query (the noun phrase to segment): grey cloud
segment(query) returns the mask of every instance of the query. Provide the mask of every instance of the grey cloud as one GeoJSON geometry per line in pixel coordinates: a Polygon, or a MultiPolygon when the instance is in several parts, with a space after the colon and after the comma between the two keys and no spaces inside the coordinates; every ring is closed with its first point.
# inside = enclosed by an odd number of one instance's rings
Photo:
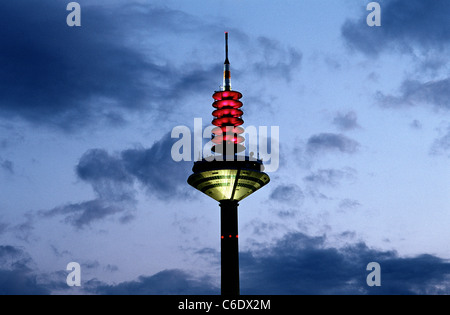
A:
{"type": "Polygon", "coordinates": [[[63,250],[61,251],[54,245],[50,245],[50,247],[52,251],[56,257],[62,257],[66,255],[68,255],[71,253],[67,250],[63,250]]]}
{"type": "Polygon", "coordinates": [[[47,295],[51,292],[45,287],[38,285],[36,277],[23,270],[0,270],[0,295],[47,295]]]}
{"type": "Polygon", "coordinates": [[[433,155],[443,155],[448,154],[448,157],[450,157],[450,126],[449,126],[446,133],[441,137],[435,140],[433,144],[432,145],[430,152],[433,155]]]}
{"type": "Polygon", "coordinates": [[[410,125],[411,128],[418,130],[422,129],[422,123],[418,120],[416,119],[412,121],[410,125]]]}
{"type": "Polygon", "coordinates": [[[306,149],[308,153],[315,154],[324,152],[337,151],[344,153],[352,154],[357,152],[359,147],[360,146],[358,142],[345,136],[341,134],[327,133],[321,133],[310,137],[307,142],[306,149]]]}
{"type": "Polygon", "coordinates": [[[94,283],[90,284],[90,291],[97,294],[114,295],[208,295],[219,294],[220,290],[212,284],[212,281],[208,277],[198,278],[191,276],[187,272],[179,270],[166,270],[151,276],[142,276],[134,281],[125,282],[114,285],[108,285],[100,283],[94,283]]]}
{"type": "Polygon", "coordinates": [[[281,184],[276,187],[269,196],[269,200],[276,202],[277,207],[271,207],[273,212],[281,219],[291,219],[295,217],[298,213],[300,208],[303,204],[305,197],[305,195],[302,190],[298,185],[294,184],[281,184]]]}
{"type": "MultiPolygon", "coordinates": [[[[415,70],[421,77],[429,71],[434,79],[425,80],[408,78],[401,84],[399,96],[378,92],[376,97],[381,106],[392,107],[410,106],[420,104],[432,105],[436,109],[443,109],[448,110],[450,106],[450,81],[446,69],[448,65],[448,54],[450,50],[450,8],[445,0],[428,1],[416,0],[397,0],[393,1],[379,1],[382,8],[382,27],[367,27],[365,20],[368,12],[362,13],[360,20],[347,20],[340,30],[345,41],[349,46],[370,56],[376,56],[385,51],[390,52],[401,52],[412,56],[417,66],[415,70]],[[439,76],[440,71],[444,76],[439,76]]],[[[366,9],[361,6],[362,11],[366,9]]]]}
{"type": "Polygon", "coordinates": [[[186,162],[174,162],[171,156],[171,150],[173,143],[177,140],[172,138],[168,132],[160,141],[154,143],[152,147],[148,149],[141,148],[125,150],[121,152],[121,156],[124,166],[128,173],[138,180],[141,185],[147,189],[148,193],[161,199],[164,199],[169,197],[182,199],[187,197],[189,194],[186,189],[186,182],[193,164],[186,162]]]}
{"type": "Polygon", "coordinates": [[[106,218],[111,217],[118,216],[120,223],[127,223],[134,217],[133,213],[135,209],[135,191],[133,187],[133,178],[126,171],[121,160],[110,155],[104,150],[94,149],[88,151],[81,157],[79,162],[75,169],[77,176],[84,181],[90,183],[97,196],[95,199],[76,203],[70,203],[47,210],[40,211],[40,216],[47,217],[64,216],[64,222],[70,224],[79,229],[89,226],[94,222],[100,221],[106,218]]]}
{"type": "MultiPolygon", "coordinates": [[[[221,62],[205,64],[176,64],[167,50],[172,49],[171,45],[180,41],[180,34],[203,39],[223,34],[222,26],[177,10],[146,4],[132,3],[111,4],[107,6],[82,4],[82,27],[72,28],[65,25],[66,3],[44,0],[33,2],[18,0],[1,2],[0,7],[3,17],[0,21],[0,35],[3,44],[0,57],[3,66],[0,75],[0,116],[6,118],[19,117],[35,124],[55,127],[68,132],[79,132],[103,124],[116,126],[125,124],[128,113],[146,113],[157,112],[160,117],[175,112],[169,104],[182,104],[191,97],[195,86],[195,93],[210,93],[221,73],[221,62]],[[160,45],[161,39],[171,38],[166,46],[160,45]]],[[[283,48],[275,41],[265,38],[250,41],[253,48],[248,51],[250,69],[269,76],[273,74],[287,79],[301,60],[301,54],[292,48],[283,48]],[[271,58],[268,64],[264,56],[254,57],[254,52],[263,49],[271,58]]],[[[237,42],[248,35],[236,31],[237,42]]],[[[199,60],[203,53],[197,51],[199,60]]]]}
{"type": "Polygon", "coordinates": [[[110,34],[110,41],[97,37],[108,32],[108,27],[113,32],[114,26],[101,11],[87,7],[83,9],[84,26],[77,31],[64,25],[60,15],[65,13],[65,4],[42,0],[38,3],[29,3],[20,0],[13,2],[1,2],[1,10],[7,16],[1,22],[2,37],[6,47],[0,54],[0,60],[4,60],[4,73],[8,74],[8,81],[4,75],[0,80],[1,99],[0,109],[4,116],[19,116],[36,123],[47,123],[66,128],[82,126],[96,114],[92,109],[92,101],[102,98],[112,99],[122,105],[139,104],[145,91],[139,86],[143,74],[139,68],[144,69],[151,67],[140,54],[123,46],[124,34],[117,34],[116,42],[111,41],[114,34],[110,34]],[[129,82],[125,86],[119,82],[129,82]],[[95,19],[96,23],[89,23],[95,19]]]}
{"type": "Polygon", "coordinates": [[[292,79],[292,75],[296,72],[302,61],[302,53],[291,47],[284,49],[278,41],[265,37],[258,37],[256,43],[257,49],[253,49],[252,58],[255,58],[255,52],[260,58],[253,65],[253,69],[262,77],[272,78],[273,76],[277,76],[283,78],[288,82],[292,79]]]}
{"type": "Polygon", "coordinates": [[[42,211],[40,212],[41,216],[46,217],[63,216],[65,217],[64,222],[72,225],[80,229],[91,224],[93,222],[98,221],[110,216],[126,211],[123,205],[118,205],[99,199],[94,200],[69,204],[57,207],[50,210],[42,211]]]}
{"type": "MultiPolygon", "coordinates": [[[[309,294],[395,294],[399,295],[412,294],[450,294],[450,264],[447,260],[428,254],[424,254],[412,257],[400,257],[395,251],[385,251],[369,248],[364,242],[343,244],[340,248],[328,246],[326,236],[310,236],[297,232],[291,232],[271,244],[263,243],[254,243],[249,250],[240,253],[241,275],[241,294],[286,294],[290,295],[309,294]],[[365,281],[369,272],[366,268],[369,262],[378,262],[381,267],[381,287],[369,287],[365,281]]],[[[189,272],[175,269],[162,271],[150,276],[143,275],[134,280],[113,284],[109,284],[93,279],[83,281],[82,293],[109,295],[215,295],[221,292],[210,276],[194,276],[189,272]]],[[[28,254],[13,246],[0,246],[0,294],[49,294],[53,292],[67,292],[67,287],[64,282],[65,272],[49,274],[37,274],[32,260],[28,254]]],[[[195,254],[209,260],[213,265],[217,265],[218,252],[211,248],[197,249],[195,254]]],[[[345,232],[340,235],[344,239],[354,239],[354,232],[345,232]]],[[[99,264],[94,261],[91,267],[98,268],[99,264]]]]}
{"type": "Polygon", "coordinates": [[[29,255],[22,250],[16,247],[6,245],[8,246],[0,246],[0,295],[45,295],[50,293],[50,290],[43,284],[39,283],[37,275],[33,273],[33,262],[29,255]]]}
{"type": "Polygon", "coordinates": [[[347,20],[341,28],[341,33],[344,39],[349,46],[371,56],[377,55],[384,50],[400,50],[404,52],[413,54],[414,48],[420,48],[424,53],[430,50],[441,51],[445,48],[450,46],[450,21],[448,17],[450,14],[450,8],[446,0],[423,1],[421,0],[391,0],[387,1],[381,0],[380,3],[382,10],[382,27],[368,27],[366,23],[366,18],[369,13],[366,9],[365,4],[361,5],[361,14],[359,19],[355,20],[347,20]]]}
{"type": "Polygon", "coordinates": [[[8,224],[3,222],[0,222],[0,235],[1,235],[7,230],[8,226],[8,224]]]}
{"type": "Polygon", "coordinates": [[[0,245],[0,295],[49,295],[53,293],[60,294],[65,293],[70,289],[66,283],[67,272],[62,270],[49,273],[42,273],[37,269],[36,264],[28,253],[22,249],[18,247],[7,245],[0,245]]]}
{"type": "Polygon", "coordinates": [[[119,159],[110,156],[105,150],[93,149],[84,154],[76,167],[76,171],[79,178],[85,181],[94,182],[105,180],[117,182],[123,182],[128,183],[132,182],[131,176],[126,172],[125,168],[119,159]]]}
{"type": "Polygon", "coordinates": [[[305,182],[309,183],[316,186],[320,185],[333,186],[337,186],[341,180],[346,179],[350,180],[355,178],[356,174],[356,170],[350,168],[346,168],[341,170],[337,169],[320,169],[303,178],[305,182]]]}
{"type": "Polygon", "coordinates": [[[5,171],[5,172],[10,174],[14,174],[14,163],[12,161],[8,160],[3,160],[0,156],[0,168],[5,171]]]}
{"type": "Polygon", "coordinates": [[[163,29],[165,33],[172,32],[186,25],[183,21],[190,20],[192,24],[199,28],[200,22],[194,23],[194,18],[187,19],[187,15],[178,11],[137,4],[109,5],[107,9],[97,6],[83,5],[83,25],[79,28],[72,28],[65,26],[66,4],[47,0],[31,3],[22,0],[0,3],[0,10],[3,14],[0,24],[0,34],[2,38],[3,46],[0,56],[3,66],[0,76],[0,114],[5,117],[20,117],[34,123],[55,126],[67,131],[78,131],[89,125],[107,122],[112,124],[123,123],[122,113],[126,111],[147,111],[156,109],[161,101],[166,101],[183,96],[175,93],[182,82],[196,83],[197,90],[204,86],[205,79],[212,71],[203,71],[200,66],[194,75],[172,66],[168,61],[160,62],[156,47],[139,46],[132,44],[133,40],[138,41],[143,32],[150,40],[162,32],[155,32],[154,28],[163,29]],[[144,55],[145,48],[153,52],[144,55]]]}
{"type": "Polygon", "coordinates": [[[22,250],[13,246],[8,246],[10,245],[2,246],[4,245],[0,246],[0,267],[3,269],[9,269],[18,267],[18,265],[23,266],[27,264],[30,259],[22,250]]]}
{"type": "Polygon", "coordinates": [[[357,208],[361,206],[360,202],[356,200],[346,198],[342,200],[341,200],[338,206],[339,209],[342,210],[352,210],[357,208]]]}
{"type": "Polygon", "coordinates": [[[294,184],[281,184],[283,185],[278,185],[272,192],[269,197],[269,199],[279,202],[290,203],[290,202],[294,202],[296,203],[301,201],[304,199],[304,195],[301,189],[298,185],[294,184]]]}
{"type": "Polygon", "coordinates": [[[99,268],[100,264],[99,262],[95,260],[96,261],[87,261],[81,264],[81,268],[84,269],[84,268],[89,269],[95,269],[99,268]]]}
{"type": "Polygon", "coordinates": [[[94,190],[98,195],[100,199],[117,202],[130,201],[134,200],[133,178],[126,170],[120,158],[110,156],[105,150],[97,149],[93,149],[86,152],[81,158],[76,168],[77,177],[91,184],[94,190]]]}
{"type": "Polygon", "coordinates": [[[353,111],[349,111],[349,112],[345,114],[341,113],[337,113],[333,120],[333,124],[339,128],[340,130],[345,131],[356,129],[360,127],[357,121],[357,114],[353,111]]]}
{"type": "Polygon", "coordinates": [[[381,92],[377,92],[377,100],[382,106],[389,107],[414,106],[420,104],[432,105],[435,109],[450,110],[450,78],[446,79],[426,82],[422,82],[415,80],[405,80],[400,88],[400,96],[390,95],[386,95],[381,92]]]}
{"type": "Polygon", "coordinates": [[[136,200],[135,196],[137,192],[134,187],[135,183],[140,184],[150,196],[168,200],[189,198],[191,192],[186,183],[192,164],[185,162],[174,162],[171,156],[171,150],[173,143],[178,139],[172,139],[169,132],[156,142],[149,148],[139,148],[124,150],[115,154],[110,154],[106,151],[101,149],[93,149],[86,152],[81,158],[75,169],[77,176],[82,180],[90,184],[98,197],[93,200],[68,204],[56,207],[50,210],[41,211],[40,214],[45,217],[64,216],[64,221],[78,228],[88,226],[93,222],[102,220],[108,217],[119,216],[120,223],[126,223],[133,219],[136,200]]]}
{"type": "Polygon", "coordinates": [[[258,250],[241,253],[242,294],[373,294],[448,294],[450,290],[449,280],[450,274],[450,264],[443,259],[430,255],[422,255],[410,258],[399,257],[395,252],[373,250],[363,243],[352,244],[340,248],[326,247],[326,237],[311,237],[301,233],[290,233],[271,246],[260,246],[258,250]],[[366,283],[367,272],[366,267],[369,262],[377,262],[381,265],[382,287],[368,287],[366,283]]]}
{"type": "Polygon", "coordinates": [[[102,269],[104,270],[112,273],[118,271],[119,269],[119,267],[115,265],[107,264],[109,265],[107,265],[102,269]]]}
{"type": "Polygon", "coordinates": [[[28,242],[33,235],[32,232],[34,230],[35,216],[31,211],[26,213],[23,216],[25,220],[21,223],[19,223],[11,227],[10,230],[14,233],[17,238],[23,241],[28,242]]]}

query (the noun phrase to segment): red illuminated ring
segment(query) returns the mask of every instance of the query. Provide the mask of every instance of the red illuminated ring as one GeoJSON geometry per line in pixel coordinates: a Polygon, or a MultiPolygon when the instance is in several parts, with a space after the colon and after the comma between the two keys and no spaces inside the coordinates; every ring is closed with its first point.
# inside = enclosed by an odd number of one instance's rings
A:
{"type": "Polygon", "coordinates": [[[244,104],[240,101],[236,100],[230,100],[226,99],[224,100],[219,100],[215,101],[212,105],[214,105],[212,106],[219,109],[225,107],[230,107],[235,108],[237,109],[242,107],[243,105],[244,104]]]}
{"type": "Polygon", "coordinates": [[[244,128],[240,127],[226,126],[222,126],[224,127],[217,127],[212,130],[212,133],[216,135],[220,135],[224,133],[226,133],[241,134],[245,132],[244,128]]]}
{"type": "Polygon", "coordinates": [[[245,123],[244,122],[242,119],[234,117],[220,117],[222,118],[217,118],[212,121],[212,124],[219,127],[228,126],[226,125],[233,126],[239,126],[245,123]]]}
{"type": "Polygon", "coordinates": [[[237,144],[245,141],[245,138],[241,136],[225,135],[221,135],[213,138],[211,141],[216,144],[221,144],[225,141],[226,142],[233,142],[237,144]]]}
{"type": "Polygon", "coordinates": [[[237,100],[241,98],[242,98],[242,94],[240,92],[234,91],[218,91],[213,94],[213,98],[216,100],[231,99],[237,100]]]}
{"type": "Polygon", "coordinates": [[[237,109],[227,108],[225,109],[220,109],[216,110],[211,114],[214,116],[219,118],[224,116],[226,115],[230,115],[234,117],[238,117],[243,115],[243,111],[237,109]]]}

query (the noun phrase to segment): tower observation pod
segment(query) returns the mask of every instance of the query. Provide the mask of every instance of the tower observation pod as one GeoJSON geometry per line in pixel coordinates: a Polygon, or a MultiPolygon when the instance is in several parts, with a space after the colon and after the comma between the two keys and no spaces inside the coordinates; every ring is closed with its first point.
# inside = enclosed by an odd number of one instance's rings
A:
{"type": "Polygon", "coordinates": [[[193,173],[188,179],[188,183],[195,188],[220,203],[221,214],[221,295],[240,295],[239,273],[238,218],[238,210],[239,202],[269,183],[270,179],[264,171],[263,161],[246,155],[243,134],[245,130],[242,126],[244,124],[241,98],[242,94],[231,89],[230,64],[228,58],[228,33],[225,32],[225,54],[223,88],[212,95],[214,101],[212,105],[214,107],[212,124],[216,126],[212,131],[212,141],[214,145],[211,150],[216,154],[214,161],[203,159],[193,164],[193,173]]]}

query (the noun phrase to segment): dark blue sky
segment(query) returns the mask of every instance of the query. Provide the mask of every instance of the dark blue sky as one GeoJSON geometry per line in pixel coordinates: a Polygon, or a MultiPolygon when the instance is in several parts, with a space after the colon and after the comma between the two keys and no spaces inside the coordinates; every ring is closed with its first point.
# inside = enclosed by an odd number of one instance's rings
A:
{"type": "Polygon", "coordinates": [[[243,93],[245,126],[279,126],[280,168],[270,174],[272,183],[240,204],[241,285],[243,294],[450,294],[449,279],[450,167],[450,75],[449,68],[450,36],[450,10],[446,1],[400,0],[381,1],[382,27],[367,27],[366,1],[238,1],[80,1],[82,27],[67,27],[66,2],[18,0],[0,2],[0,294],[219,294],[220,281],[219,206],[186,184],[193,162],[174,162],[171,157],[173,127],[182,125],[194,128],[194,118],[201,118],[205,127],[212,120],[212,94],[222,84],[223,33],[230,32],[230,56],[233,88],[243,93]],[[82,288],[70,288],[65,284],[67,263],[74,261],[82,264],[82,288]],[[366,285],[366,265],[374,260],[382,267],[382,286],[374,289],[366,285]]]}

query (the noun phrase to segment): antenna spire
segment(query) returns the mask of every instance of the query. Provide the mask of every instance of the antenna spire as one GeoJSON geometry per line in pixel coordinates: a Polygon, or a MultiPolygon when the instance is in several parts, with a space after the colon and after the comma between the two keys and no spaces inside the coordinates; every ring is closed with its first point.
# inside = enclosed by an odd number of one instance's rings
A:
{"type": "Polygon", "coordinates": [[[225,32],[225,54],[226,52],[225,56],[226,54],[225,64],[229,64],[228,55],[228,32],[225,32]]]}
{"type": "Polygon", "coordinates": [[[224,70],[223,89],[225,91],[231,91],[231,83],[230,64],[228,58],[228,32],[225,32],[225,55],[224,70]]]}

